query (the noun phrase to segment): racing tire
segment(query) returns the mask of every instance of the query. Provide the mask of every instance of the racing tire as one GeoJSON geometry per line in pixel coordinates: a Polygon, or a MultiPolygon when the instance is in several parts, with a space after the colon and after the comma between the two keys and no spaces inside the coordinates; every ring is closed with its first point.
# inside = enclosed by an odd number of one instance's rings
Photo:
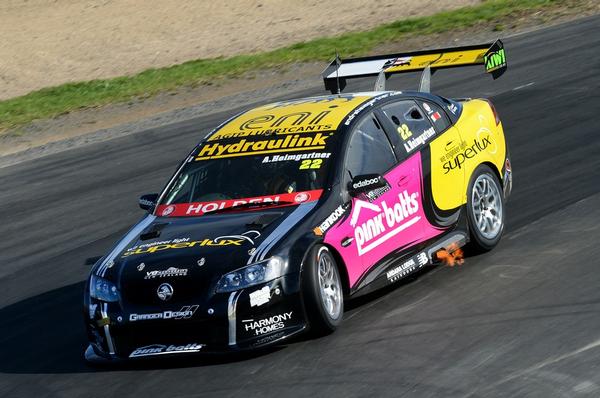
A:
{"type": "Polygon", "coordinates": [[[343,289],[340,274],[335,259],[327,247],[322,245],[316,245],[309,252],[303,271],[302,284],[305,308],[309,323],[311,333],[317,336],[329,334],[333,332],[342,321],[344,308],[343,289]]]}
{"type": "Polygon", "coordinates": [[[503,191],[496,175],[489,166],[481,164],[474,172],[471,178],[467,193],[467,215],[470,237],[470,241],[467,249],[473,253],[480,253],[489,251],[497,245],[500,240],[505,227],[505,211],[503,191]]]}

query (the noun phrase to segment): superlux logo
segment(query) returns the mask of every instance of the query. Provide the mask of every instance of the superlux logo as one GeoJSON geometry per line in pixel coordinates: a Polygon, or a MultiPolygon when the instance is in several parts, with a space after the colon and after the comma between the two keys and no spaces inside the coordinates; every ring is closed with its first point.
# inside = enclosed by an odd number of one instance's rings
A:
{"type": "Polygon", "coordinates": [[[354,233],[355,242],[357,242],[358,254],[362,255],[376,248],[402,231],[415,224],[420,220],[420,216],[412,217],[419,209],[418,192],[409,193],[406,189],[402,193],[398,194],[396,202],[388,204],[385,200],[380,203],[381,206],[366,202],[358,201],[351,219],[351,225],[355,226],[354,233]],[[357,225],[358,215],[362,208],[366,208],[376,213],[365,221],[357,225]]]}
{"type": "Polygon", "coordinates": [[[490,139],[491,138],[489,135],[480,140],[474,139],[473,141],[473,145],[465,148],[462,152],[460,152],[452,159],[443,164],[444,174],[447,174],[451,171],[455,169],[461,169],[463,164],[469,159],[473,158],[478,154],[483,151],[492,143],[490,139]]]}
{"type": "Polygon", "coordinates": [[[196,241],[157,245],[145,248],[140,248],[128,250],[122,254],[123,257],[127,257],[133,255],[153,253],[160,251],[175,249],[180,249],[193,247],[214,246],[227,246],[231,245],[240,246],[244,243],[245,239],[204,239],[196,241]]]}

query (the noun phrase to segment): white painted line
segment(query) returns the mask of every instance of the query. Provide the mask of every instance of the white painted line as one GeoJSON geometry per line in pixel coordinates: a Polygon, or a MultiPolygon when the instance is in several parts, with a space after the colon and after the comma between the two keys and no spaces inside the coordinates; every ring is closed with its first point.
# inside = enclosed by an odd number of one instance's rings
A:
{"type": "Polygon", "coordinates": [[[533,84],[534,86],[534,82],[531,82],[514,88],[513,87],[512,91],[520,90],[521,89],[532,86],[533,84]]]}

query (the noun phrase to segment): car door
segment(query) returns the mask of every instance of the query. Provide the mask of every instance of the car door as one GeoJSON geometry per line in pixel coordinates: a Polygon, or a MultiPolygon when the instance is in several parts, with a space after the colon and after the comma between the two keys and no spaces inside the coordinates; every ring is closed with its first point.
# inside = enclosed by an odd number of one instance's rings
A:
{"type": "Polygon", "coordinates": [[[397,138],[400,142],[395,147],[398,158],[410,158],[418,154],[420,161],[420,168],[417,173],[421,175],[422,198],[429,225],[424,223],[425,234],[428,238],[436,235],[439,229],[449,227],[455,224],[458,219],[457,209],[462,202],[464,193],[464,182],[459,175],[462,171],[458,170],[449,176],[443,166],[443,162],[446,157],[454,156],[463,144],[458,131],[452,124],[450,120],[442,108],[433,101],[422,98],[416,98],[397,101],[383,106],[381,112],[385,117],[383,121],[385,127],[397,133],[397,138]]]}
{"type": "MultiPolygon", "coordinates": [[[[433,201],[437,214],[449,213],[461,206],[464,202],[465,189],[464,170],[460,169],[452,170],[449,165],[452,159],[465,149],[466,144],[462,139],[458,129],[454,126],[442,107],[434,102],[426,99],[416,100],[435,128],[437,135],[429,144],[430,158],[430,163],[429,179],[433,201]]],[[[445,220],[446,225],[452,220],[445,220]]]]}
{"type": "Polygon", "coordinates": [[[388,138],[380,122],[372,112],[360,119],[351,132],[348,145],[346,149],[342,180],[345,188],[353,177],[369,174],[380,174],[387,180],[386,187],[368,192],[364,197],[351,197],[348,215],[327,232],[325,242],[335,247],[342,257],[347,267],[350,286],[355,287],[376,264],[389,257],[402,248],[422,239],[420,220],[424,219],[419,191],[420,177],[414,173],[418,168],[417,159],[399,164],[388,138]]]}

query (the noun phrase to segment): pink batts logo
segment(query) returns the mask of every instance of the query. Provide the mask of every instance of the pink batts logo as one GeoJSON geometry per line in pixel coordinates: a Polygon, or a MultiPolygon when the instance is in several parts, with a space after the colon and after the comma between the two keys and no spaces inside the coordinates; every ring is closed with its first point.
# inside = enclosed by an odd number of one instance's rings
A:
{"type": "Polygon", "coordinates": [[[411,217],[419,210],[418,193],[416,192],[409,194],[406,190],[398,195],[398,201],[389,205],[385,201],[381,201],[380,205],[363,201],[356,201],[351,219],[350,224],[354,229],[354,237],[357,244],[359,257],[360,256],[374,249],[416,223],[420,220],[420,216],[411,217]],[[376,213],[365,221],[358,224],[359,215],[364,211],[368,211],[376,213]]]}

